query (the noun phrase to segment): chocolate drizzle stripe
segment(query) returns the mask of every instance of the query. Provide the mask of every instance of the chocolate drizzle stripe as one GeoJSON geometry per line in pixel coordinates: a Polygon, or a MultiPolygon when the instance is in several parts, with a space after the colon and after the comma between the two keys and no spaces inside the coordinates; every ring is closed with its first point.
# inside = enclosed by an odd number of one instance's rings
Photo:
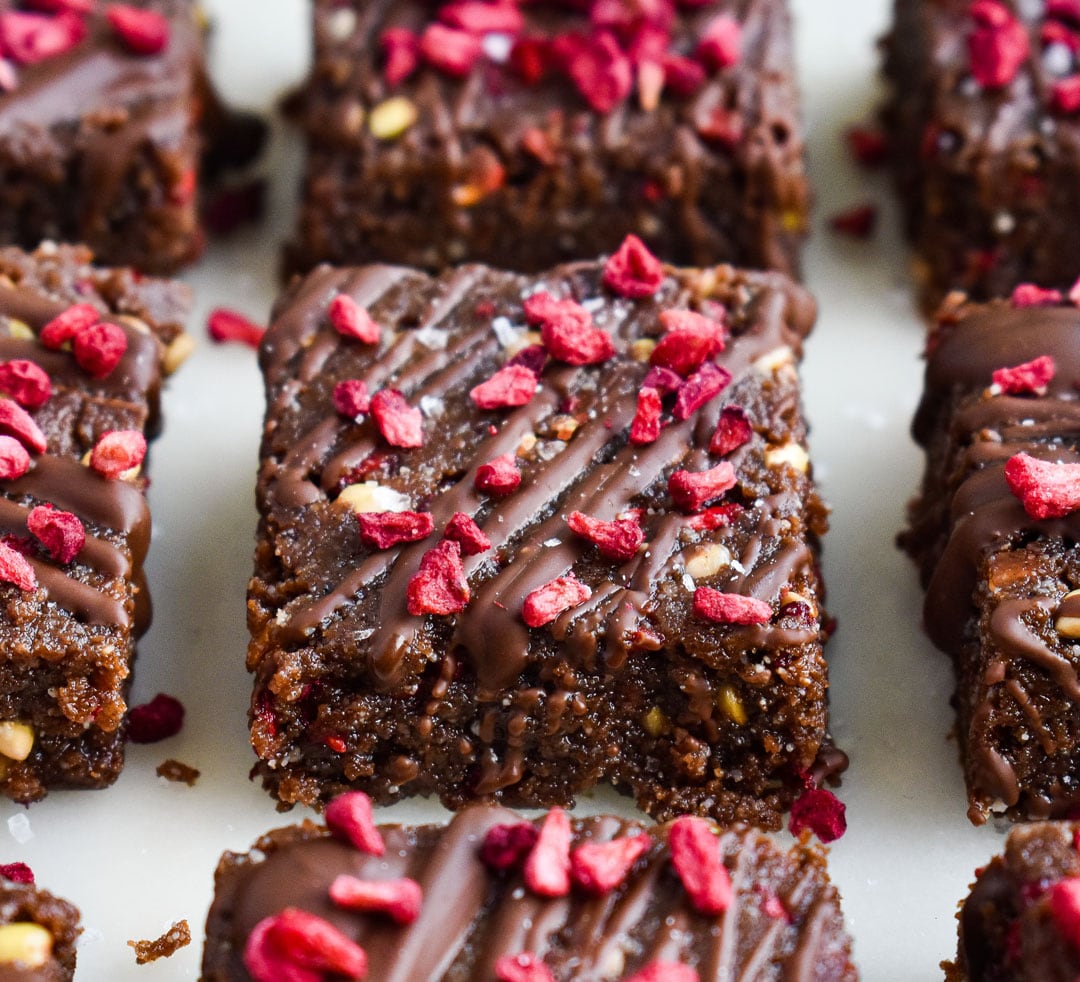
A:
{"type": "Polygon", "coordinates": [[[28,557],[36,573],[39,585],[45,589],[49,598],[87,623],[102,625],[117,625],[125,629],[129,627],[131,622],[125,605],[96,588],[75,580],[62,570],[35,557],[28,557]]]}
{"type": "MultiPolygon", "coordinates": [[[[106,540],[87,535],[84,546],[76,558],[77,562],[114,577],[127,576],[131,574],[131,564],[126,554],[106,540]]],[[[5,498],[0,498],[0,532],[22,537],[28,535],[27,518],[33,506],[22,505],[5,498]]]]}
{"type": "Polygon", "coordinates": [[[1075,666],[1067,659],[1051,650],[1032,630],[1024,619],[1024,615],[1039,610],[1045,613],[1053,606],[1053,601],[1046,598],[1034,601],[1006,600],[999,603],[992,612],[990,622],[991,637],[1001,648],[1034,664],[1052,678],[1073,701],[1080,703],[1080,680],[1075,666]]]}

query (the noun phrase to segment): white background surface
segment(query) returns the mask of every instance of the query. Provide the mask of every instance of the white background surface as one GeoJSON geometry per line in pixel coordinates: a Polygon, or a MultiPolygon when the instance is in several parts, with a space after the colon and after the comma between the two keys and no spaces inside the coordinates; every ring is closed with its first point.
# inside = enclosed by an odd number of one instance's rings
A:
{"type": "MultiPolygon", "coordinates": [[[[852,168],[839,136],[849,123],[868,116],[877,97],[875,40],[887,24],[888,0],[794,0],[811,166],[817,197],[815,231],[807,253],[806,279],[820,300],[821,316],[803,368],[816,471],[833,509],[833,529],[826,541],[825,570],[839,631],[831,645],[833,733],[853,761],[840,793],[848,806],[849,832],[832,850],[832,874],[840,889],[865,980],[940,980],[938,961],[955,953],[955,908],[975,870],[1000,848],[1003,830],[970,827],[951,727],[949,666],[919,633],[921,597],[912,568],[892,543],[922,466],[907,429],[921,384],[921,326],[911,302],[905,252],[896,235],[886,183],[852,168]],[[825,229],[831,212],[869,199],[885,205],[883,226],[870,244],[840,240],[825,229]]],[[[183,734],[157,746],[130,746],[126,770],[114,788],[99,792],[57,793],[28,809],[0,803],[0,862],[26,861],[44,886],[81,906],[86,930],[76,979],[156,982],[196,978],[215,861],[225,848],[244,850],[262,831],[303,817],[300,809],[283,819],[265,793],[246,779],[253,758],[247,742],[244,602],[254,531],[253,487],[262,410],[261,388],[252,351],[203,343],[166,392],[166,430],[152,452],[154,539],[148,563],[155,621],[141,645],[133,701],[142,703],[161,690],[179,696],[188,710],[183,734]],[[125,940],[156,937],[178,918],[188,918],[196,939],[172,959],[137,968],[125,940]],[[157,779],[153,768],[173,756],[203,771],[195,789],[157,779]]],[[[213,68],[231,99],[265,110],[303,73],[307,52],[306,5],[300,0],[205,0],[216,22],[213,68]]],[[[272,213],[265,228],[212,250],[187,277],[198,293],[191,331],[203,339],[206,311],[221,303],[265,319],[275,292],[279,241],[291,226],[298,163],[296,143],[279,132],[268,165],[274,176],[272,213]]],[[[443,819],[436,803],[411,802],[380,812],[383,820],[443,819]]],[[[626,801],[607,791],[581,803],[582,810],[633,810],[626,801]]]]}

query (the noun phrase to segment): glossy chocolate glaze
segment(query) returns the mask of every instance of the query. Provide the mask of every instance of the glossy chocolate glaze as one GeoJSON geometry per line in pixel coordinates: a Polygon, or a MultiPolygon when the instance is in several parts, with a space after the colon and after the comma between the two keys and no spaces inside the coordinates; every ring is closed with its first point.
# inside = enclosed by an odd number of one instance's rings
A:
{"type": "MultiPolygon", "coordinates": [[[[370,977],[386,982],[490,982],[499,957],[527,950],[541,955],[557,980],[597,981],[628,976],[652,960],[678,961],[695,967],[703,979],[847,980],[856,978],[835,889],[828,882],[822,851],[801,844],[785,855],[763,835],[740,827],[721,832],[717,843],[734,882],[734,901],[726,913],[712,920],[695,912],[671,867],[665,827],[645,828],[653,842],[623,885],[595,899],[575,890],[565,898],[544,899],[525,888],[520,873],[494,874],[477,857],[485,832],[494,825],[521,821],[514,813],[501,808],[474,806],[456,815],[447,826],[383,826],[387,852],[381,859],[364,855],[310,824],[276,831],[256,843],[256,854],[225,854],[217,868],[215,897],[208,918],[202,982],[247,982],[241,958],[247,937],[257,922],[291,905],[320,915],[366,948],[370,977]],[[385,919],[339,910],[328,900],[327,887],[341,873],[377,880],[408,876],[419,882],[425,896],[419,919],[407,928],[393,926],[385,919]],[[763,907],[768,897],[778,898],[791,918],[769,916],[763,907]]],[[[597,842],[642,833],[641,824],[609,816],[575,820],[574,843],[597,842]]]]}

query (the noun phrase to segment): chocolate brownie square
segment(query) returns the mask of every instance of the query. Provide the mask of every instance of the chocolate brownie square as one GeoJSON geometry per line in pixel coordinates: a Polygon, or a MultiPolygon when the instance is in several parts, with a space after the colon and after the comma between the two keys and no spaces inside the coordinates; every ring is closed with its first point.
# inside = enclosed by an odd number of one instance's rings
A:
{"type": "Polygon", "coordinates": [[[608,260],[565,265],[533,278],[473,264],[434,278],[402,267],[321,268],[291,287],[279,302],[261,351],[268,403],[257,496],[261,516],[249,603],[249,667],[256,677],[251,720],[258,775],[280,802],[319,805],[346,789],[361,788],[385,803],[405,795],[436,793],[452,808],[478,798],[535,806],[563,803],[605,779],[631,792],[648,813],[663,817],[687,811],[777,826],[783,810],[834,761],[827,739],[825,638],[817,557],[827,513],[811,480],[796,365],[816,311],[809,295],[780,274],[665,268],[633,238],[608,260]]]}
{"type": "Polygon", "coordinates": [[[23,863],[0,867],[0,978],[14,982],[70,982],[74,975],[77,954],[76,943],[81,932],[79,910],[71,904],[35,886],[32,874],[23,863]]]}
{"type": "Polygon", "coordinates": [[[628,232],[641,236],[665,260],[698,266],[724,261],[796,273],[808,203],[789,11],[785,0],[658,0],[648,3],[496,3],[381,0],[317,0],[314,6],[314,69],[295,110],[308,144],[300,228],[286,259],[290,270],[304,272],[323,261],[345,265],[387,261],[436,270],[467,259],[528,272],[613,250],[628,232]]]}

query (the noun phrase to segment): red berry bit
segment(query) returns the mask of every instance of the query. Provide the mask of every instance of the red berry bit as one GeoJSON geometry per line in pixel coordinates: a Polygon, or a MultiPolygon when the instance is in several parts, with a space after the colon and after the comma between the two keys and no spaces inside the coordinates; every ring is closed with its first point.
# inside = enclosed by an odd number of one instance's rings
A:
{"type": "Polygon", "coordinates": [[[0,865],[0,876],[11,882],[30,885],[34,884],[35,878],[31,869],[27,864],[20,862],[0,865]]]}
{"type": "Polygon", "coordinates": [[[741,26],[735,18],[729,15],[721,14],[708,23],[703,32],[695,53],[697,58],[711,70],[720,70],[737,64],[741,56],[741,26]]]}
{"type": "Polygon", "coordinates": [[[705,361],[724,349],[725,341],[725,332],[722,324],[705,316],[688,310],[670,311],[661,312],[660,318],[668,333],[659,341],[650,358],[651,365],[668,368],[684,378],[696,371],[705,361]]]}
{"type": "Polygon", "coordinates": [[[707,361],[680,386],[673,411],[674,417],[679,420],[689,419],[699,409],[725,390],[733,378],[728,370],[707,361]]]}
{"type": "Polygon", "coordinates": [[[700,982],[700,976],[696,970],[681,963],[656,961],[648,964],[642,970],[627,978],[624,982],[700,982]]]}
{"type": "Polygon", "coordinates": [[[39,339],[46,348],[58,350],[66,343],[72,340],[78,332],[97,323],[101,316],[99,311],[90,304],[80,304],[70,307],[46,324],[39,333],[39,339]]]}
{"type": "Polygon", "coordinates": [[[502,872],[520,866],[532,851],[539,836],[539,831],[532,822],[520,822],[512,824],[503,824],[492,826],[486,833],[479,854],[482,862],[491,869],[502,872]]]}
{"type": "Polygon", "coordinates": [[[491,548],[491,542],[471,517],[462,512],[457,512],[446,525],[443,534],[444,538],[459,543],[463,555],[470,556],[485,552],[491,548]]]}
{"type": "Polygon", "coordinates": [[[422,889],[416,881],[408,878],[384,881],[365,881],[353,876],[343,874],[336,877],[329,887],[329,897],[337,906],[354,911],[383,913],[399,924],[412,924],[420,914],[423,897],[422,889]]]}
{"type": "Polygon", "coordinates": [[[21,406],[9,399],[0,398],[0,432],[8,433],[24,444],[27,448],[38,453],[44,453],[47,447],[47,440],[37,424],[21,406]]]}
{"type": "Polygon", "coordinates": [[[350,844],[363,853],[378,857],[385,853],[385,844],[375,824],[371,800],[364,792],[355,791],[342,794],[331,800],[327,806],[324,817],[328,828],[335,837],[350,844]]]}
{"type": "Polygon", "coordinates": [[[506,453],[478,467],[474,481],[475,489],[491,495],[504,496],[513,493],[520,485],[522,478],[521,474],[517,467],[515,458],[512,453],[506,453]]]}
{"type": "Polygon", "coordinates": [[[1029,55],[1029,40],[1026,28],[1000,0],[974,0],[967,11],[976,28],[968,35],[968,48],[972,74],[978,83],[985,88],[992,89],[1002,88],[1012,82],[1029,55]]]}
{"type": "Polygon", "coordinates": [[[35,590],[37,586],[36,575],[32,566],[24,556],[5,541],[0,540],[0,581],[12,584],[27,592],[35,590]]]}
{"type": "Polygon", "coordinates": [[[421,60],[420,49],[420,39],[416,34],[406,28],[389,28],[380,35],[379,43],[383,56],[383,76],[388,86],[393,87],[408,79],[418,68],[421,60]]]}
{"type": "Polygon", "coordinates": [[[587,893],[602,895],[621,885],[626,879],[635,862],[649,850],[652,841],[648,835],[643,834],[600,843],[585,843],[574,850],[571,856],[571,876],[575,884],[587,893]]]}
{"type": "Polygon", "coordinates": [[[30,469],[30,456],[23,444],[11,436],[0,435],[0,480],[14,480],[22,476],[30,469]]]}
{"type": "Polygon", "coordinates": [[[830,218],[830,226],[836,232],[857,239],[864,240],[871,237],[876,227],[878,214],[876,206],[867,204],[854,207],[836,214],[830,218]]]}
{"type": "Polygon", "coordinates": [[[118,326],[104,321],[77,331],[73,339],[73,351],[77,364],[95,378],[105,378],[115,369],[127,351],[128,343],[126,333],[118,326]]]}
{"type": "Polygon", "coordinates": [[[995,370],[992,375],[992,383],[1003,393],[1009,395],[1034,394],[1043,396],[1056,373],[1055,360],[1050,356],[1044,355],[1016,366],[995,370]]]}
{"type": "Polygon", "coordinates": [[[332,394],[332,399],[335,410],[343,416],[353,419],[368,412],[371,406],[371,400],[366,383],[362,380],[348,379],[336,384],[332,394]]]}
{"type": "Polygon", "coordinates": [[[108,6],[106,15],[110,25],[123,44],[133,53],[143,55],[153,55],[162,52],[168,45],[170,34],[170,26],[166,17],[160,13],[124,4],[113,3],[108,6]]]}
{"type": "Polygon", "coordinates": [[[422,415],[418,408],[410,407],[401,392],[387,388],[378,392],[371,399],[370,410],[383,437],[390,445],[403,448],[415,448],[423,445],[422,415]]]}
{"type": "Polygon", "coordinates": [[[109,480],[119,478],[126,472],[142,464],[147,450],[146,440],[142,433],[132,430],[125,431],[112,431],[104,434],[92,450],[90,461],[91,468],[109,480]]]}
{"type": "Polygon", "coordinates": [[[746,443],[752,438],[753,430],[748,415],[742,407],[734,404],[723,407],[716,430],[710,441],[710,453],[720,456],[725,456],[746,443]]]}
{"type": "Polygon", "coordinates": [[[338,294],[331,303],[328,311],[331,324],[338,333],[344,337],[355,339],[367,344],[378,344],[381,338],[381,326],[371,318],[370,314],[351,297],[345,294],[338,294]]]}
{"type": "Polygon", "coordinates": [[[698,587],[694,592],[693,609],[695,614],[711,621],[724,624],[757,625],[768,623],[772,618],[772,606],[767,602],[740,594],[726,593],[707,587],[698,587]]]}
{"type": "Polygon", "coordinates": [[[677,507],[686,512],[692,513],[700,510],[708,501],[719,497],[735,486],[736,478],[733,466],[725,460],[710,470],[695,473],[683,470],[675,471],[668,480],[668,489],[677,507]]]}
{"type": "Polygon", "coordinates": [[[420,52],[424,59],[437,70],[452,77],[462,78],[467,77],[484,53],[481,40],[468,32],[447,27],[442,24],[435,23],[427,25],[420,39],[420,52]]]}
{"type": "Polygon", "coordinates": [[[730,876],[720,854],[719,842],[711,824],[702,818],[683,816],[673,821],[669,835],[669,842],[672,864],[684,887],[695,910],[708,916],[715,916],[726,911],[734,899],[730,876]]]}
{"type": "Polygon", "coordinates": [[[644,541],[644,533],[639,523],[632,519],[623,519],[607,522],[593,518],[576,510],[567,517],[567,523],[573,532],[597,546],[601,555],[618,562],[624,562],[634,557],[644,541]]]}
{"type": "Polygon", "coordinates": [[[1053,306],[1062,302],[1063,298],[1059,291],[1052,289],[1045,289],[1029,283],[1022,283],[1015,288],[1011,296],[1011,303],[1014,308],[1024,308],[1048,306],[1053,306]]]}
{"type": "Polygon", "coordinates": [[[1080,110],[1080,75],[1074,75],[1054,82],[1051,87],[1051,104],[1056,111],[1066,114],[1073,114],[1080,110]]]}
{"type": "Polygon", "coordinates": [[[1051,915],[1060,935],[1076,948],[1080,948],[1080,877],[1067,877],[1052,885],[1048,892],[1048,904],[1051,915]]]}
{"type": "Polygon", "coordinates": [[[426,614],[447,615],[459,613],[466,608],[470,598],[470,590],[461,559],[461,546],[456,542],[445,538],[424,554],[418,571],[409,582],[407,589],[407,608],[410,615],[418,616],[426,614]]]}
{"type": "Polygon", "coordinates": [[[268,917],[257,923],[250,933],[244,949],[243,963],[254,982],[320,982],[329,974],[351,980],[364,979],[367,972],[367,957],[363,949],[328,922],[308,912],[295,908],[287,908],[280,913],[268,917]]]}
{"type": "Polygon", "coordinates": [[[539,896],[550,897],[567,896],[571,887],[571,862],[570,853],[572,830],[569,817],[563,809],[555,807],[549,812],[542,823],[536,843],[525,863],[524,877],[527,888],[539,896]]]}
{"type": "Polygon", "coordinates": [[[522,406],[528,404],[535,393],[537,385],[537,376],[531,369],[520,364],[516,365],[507,364],[496,372],[490,379],[474,387],[468,395],[478,408],[487,410],[522,406]]]}
{"type": "Polygon", "coordinates": [[[208,333],[211,339],[217,343],[238,342],[257,349],[265,333],[264,328],[237,312],[222,308],[213,310],[208,319],[208,333]]]}
{"type": "Polygon", "coordinates": [[[555,977],[539,956],[531,953],[524,952],[519,954],[503,956],[498,959],[495,966],[495,976],[498,982],[556,982],[555,977]]]}
{"type": "Polygon", "coordinates": [[[639,445],[643,445],[651,443],[658,439],[661,429],[661,420],[662,400],[660,391],[651,387],[644,387],[638,392],[636,413],[632,422],[629,436],[630,442],[639,445]]]}
{"type": "Polygon", "coordinates": [[[51,505],[38,505],[28,513],[27,527],[54,560],[62,564],[70,563],[82,549],[85,543],[85,529],[80,519],[74,514],[54,509],[51,505]]]}
{"type": "Polygon", "coordinates": [[[889,151],[887,139],[882,131],[868,127],[856,126],[848,129],[845,135],[850,153],[857,163],[866,168],[873,168],[883,163],[888,159],[889,151]]]}
{"type": "Polygon", "coordinates": [[[830,791],[823,788],[811,788],[804,791],[792,805],[789,822],[789,829],[792,834],[798,836],[807,828],[825,844],[840,838],[845,832],[847,827],[845,812],[847,807],[830,791]]]}
{"type": "Polygon", "coordinates": [[[516,6],[510,3],[500,2],[493,3],[474,0],[462,0],[445,4],[439,9],[438,18],[447,25],[478,35],[490,33],[519,34],[524,28],[525,24],[523,16],[516,6]]]}
{"type": "Polygon", "coordinates": [[[547,363],[547,352],[543,345],[536,344],[527,346],[519,351],[507,362],[505,366],[520,366],[530,370],[538,379],[547,363]]]}
{"type": "Polygon", "coordinates": [[[527,298],[524,303],[524,312],[528,323],[540,326],[543,344],[549,354],[558,360],[578,366],[603,362],[614,356],[615,350],[610,335],[605,331],[594,326],[591,315],[581,305],[570,299],[558,300],[548,293],[540,292],[527,298]]]}
{"type": "Polygon", "coordinates": [[[66,53],[83,41],[87,34],[87,27],[82,16],[68,12],[54,16],[16,11],[0,12],[0,49],[11,59],[23,65],[35,64],[66,53]]]}
{"type": "Polygon", "coordinates": [[[536,628],[546,625],[566,611],[583,603],[591,597],[592,591],[588,586],[582,583],[571,573],[565,577],[556,578],[528,594],[523,602],[522,615],[525,622],[529,627],[536,628]]]}
{"type": "Polygon", "coordinates": [[[431,513],[405,512],[378,512],[357,514],[361,541],[376,549],[388,549],[404,542],[420,541],[434,532],[434,520],[431,513]]]}
{"type": "Polygon", "coordinates": [[[1005,477],[1011,491],[1022,503],[1027,514],[1035,519],[1060,518],[1080,509],[1080,463],[1059,463],[1041,460],[1020,452],[1010,458],[1005,465],[1005,477]]]}
{"type": "Polygon", "coordinates": [[[555,39],[556,55],[561,58],[567,75],[593,110],[602,114],[610,113],[629,96],[633,88],[633,66],[620,47],[614,35],[608,31],[602,31],[591,36],[568,35],[555,39]]]}
{"type": "Polygon", "coordinates": [[[652,366],[642,381],[642,387],[654,388],[664,395],[677,391],[683,386],[683,379],[675,372],[666,367],[652,366]]]}
{"type": "Polygon", "coordinates": [[[129,714],[129,727],[127,735],[131,742],[142,744],[155,743],[178,734],[182,728],[185,712],[184,708],[180,701],[168,695],[159,693],[148,703],[133,707],[129,714]]]}
{"type": "Polygon", "coordinates": [[[701,513],[690,518],[687,523],[689,527],[698,531],[709,531],[730,526],[735,519],[742,510],[742,506],[735,503],[728,503],[723,505],[707,508],[701,513]]]}
{"type": "Polygon", "coordinates": [[[52,393],[52,387],[48,374],[35,363],[24,359],[18,359],[0,364],[0,389],[25,408],[32,409],[38,408],[48,401],[52,393]]]}
{"type": "Polygon", "coordinates": [[[608,259],[603,272],[603,282],[615,292],[625,297],[636,299],[654,296],[664,281],[665,276],[662,264],[636,235],[627,236],[617,252],[608,259]]]}

